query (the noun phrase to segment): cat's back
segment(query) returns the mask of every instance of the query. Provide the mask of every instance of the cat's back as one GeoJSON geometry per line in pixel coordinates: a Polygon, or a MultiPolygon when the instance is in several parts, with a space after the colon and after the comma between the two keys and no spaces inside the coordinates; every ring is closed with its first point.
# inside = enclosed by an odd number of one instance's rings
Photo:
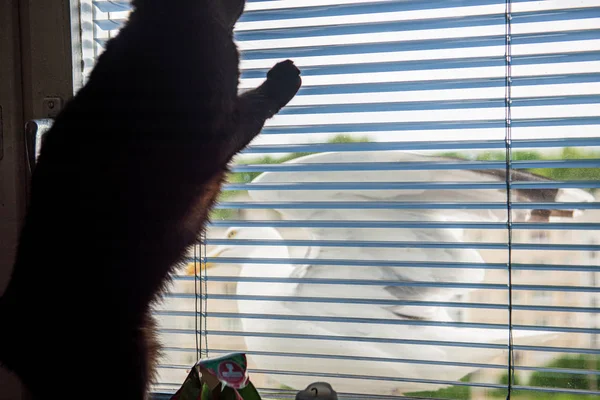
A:
{"type": "MultiPolygon", "coordinates": [[[[168,255],[165,265],[172,261],[190,239],[174,235],[203,183],[224,167],[213,160],[215,140],[229,125],[222,117],[230,115],[237,95],[238,71],[238,53],[231,35],[208,15],[185,15],[147,14],[148,10],[136,10],[117,37],[110,40],[85,85],[66,106],[47,135],[33,175],[31,203],[21,240],[14,282],[47,291],[65,287],[85,292],[85,285],[70,285],[70,276],[80,266],[96,269],[94,278],[85,284],[89,287],[110,287],[110,278],[120,266],[110,260],[129,260],[131,265],[139,261],[141,253],[160,249],[168,255]],[[53,263],[60,261],[64,268],[48,269],[46,259],[53,263]],[[173,243],[161,242],[171,231],[173,243]],[[133,236],[141,243],[131,247],[133,236]],[[134,249],[122,248],[122,242],[134,249]]],[[[122,278],[133,280],[143,267],[138,265],[122,278]]]]}

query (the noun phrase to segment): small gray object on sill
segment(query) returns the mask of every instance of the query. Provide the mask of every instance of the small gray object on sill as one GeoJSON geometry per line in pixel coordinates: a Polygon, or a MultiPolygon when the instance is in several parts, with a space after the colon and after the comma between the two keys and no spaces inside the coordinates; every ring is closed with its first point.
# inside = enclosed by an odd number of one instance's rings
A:
{"type": "Polygon", "coordinates": [[[329,383],[323,382],[316,382],[307,386],[305,390],[298,392],[295,398],[297,400],[312,400],[316,399],[327,400],[338,400],[337,394],[329,383]]]}

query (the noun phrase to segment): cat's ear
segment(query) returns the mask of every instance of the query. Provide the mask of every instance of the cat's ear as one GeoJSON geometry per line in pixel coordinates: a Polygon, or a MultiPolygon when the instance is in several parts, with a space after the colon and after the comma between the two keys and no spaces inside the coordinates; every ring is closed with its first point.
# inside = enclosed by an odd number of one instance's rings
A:
{"type": "Polygon", "coordinates": [[[226,25],[228,27],[233,30],[234,26],[243,13],[244,11],[246,0],[216,0],[219,4],[219,9],[221,16],[221,18],[226,25]]]}

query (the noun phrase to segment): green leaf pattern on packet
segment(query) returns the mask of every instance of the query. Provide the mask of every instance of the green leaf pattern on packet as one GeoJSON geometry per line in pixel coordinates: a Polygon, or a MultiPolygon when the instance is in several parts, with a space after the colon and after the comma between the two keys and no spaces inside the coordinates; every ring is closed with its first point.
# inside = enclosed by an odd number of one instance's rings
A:
{"type": "Polygon", "coordinates": [[[180,389],[172,396],[170,400],[201,400],[202,385],[196,368],[192,368],[180,389]]]}

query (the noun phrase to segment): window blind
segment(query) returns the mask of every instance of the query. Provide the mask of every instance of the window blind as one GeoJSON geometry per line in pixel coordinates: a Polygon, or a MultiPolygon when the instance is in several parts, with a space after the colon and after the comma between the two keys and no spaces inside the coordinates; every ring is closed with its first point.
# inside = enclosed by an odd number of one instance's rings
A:
{"type": "MultiPolygon", "coordinates": [[[[345,398],[386,398],[404,397],[490,399],[503,397],[585,399],[599,395],[600,351],[598,342],[600,215],[597,191],[600,185],[600,1],[398,0],[267,0],[249,1],[234,34],[242,54],[241,90],[257,86],[274,63],[289,57],[302,69],[303,87],[289,106],[267,123],[260,136],[236,160],[205,237],[190,254],[189,265],[178,274],[165,303],[156,311],[166,352],[160,367],[157,396],[177,390],[195,359],[239,350],[248,353],[251,377],[265,398],[287,399],[313,381],[326,380],[345,398]]],[[[128,1],[82,1],[84,74],[91,69],[107,40],[117,33],[131,10],[128,1]]]]}

